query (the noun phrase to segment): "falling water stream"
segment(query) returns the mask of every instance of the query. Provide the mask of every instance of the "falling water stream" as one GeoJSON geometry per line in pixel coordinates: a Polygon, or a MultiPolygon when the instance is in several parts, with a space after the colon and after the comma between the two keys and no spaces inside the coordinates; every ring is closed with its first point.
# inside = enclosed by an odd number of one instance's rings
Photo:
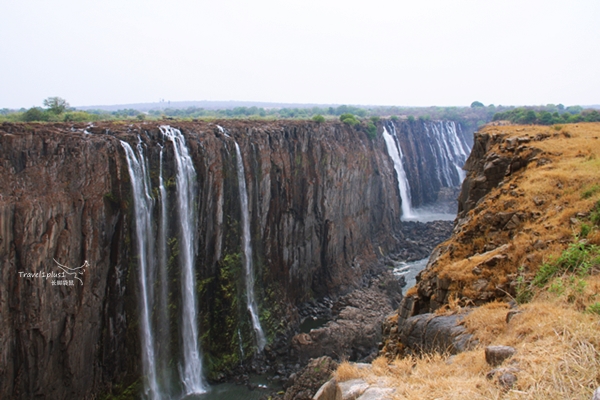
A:
{"type": "Polygon", "coordinates": [[[239,146],[236,141],[235,145],[236,149],[237,171],[241,205],[242,217],[242,244],[245,273],[247,307],[250,314],[253,328],[255,332],[257,348],[259,352],[263,350],[266,344],[266,339],[260,323],[254,291],[254,273],[252,263],[252,250],[251,241],[250,222],[248,206],[248,198],[243,161],[239,146]]]}
{"type": "Polygon", "coordinates": [[[197,309],[195,295],[195,279],[194,268],[196,248],[195,233],[197,220],[195,207],[197,186],[196,173],[183,136],[179,130],[166,126],[161,126],[160,129],[166,139],[173,143],[174,153],[177,169],[176,177],[177,193],[177,202],[180,231],[180,256],[182,303],[182,316],[181,320],[182,330],[183,363],[181,367],[181,377],[184,388],[185,394],[198,394],[206,391],[206,387],[203,381],[202,363],[198,339],[197,309]]]}
{"type": "Polygon", "coordinates": [[[404,219],[413,219],[415,216],[412,210],[409,182],[407,178],[403,163],[403,157],[400,146],[396,139],[396,135],[394,126],[390,125],[393,133],[393,137],[388,131],[384,124],[383,131],[383,135],[388,152],[394,163],[394,167],[396,171],[398,179],[398,183],[401,197],[402,217],[404,219]]]}
{"type": "MultiPolygon", "coordinates": [[[[144,376],[144,397],[150,399],[170,398],[175,395],[171,384],[177,373],[167,365],[171,355],[168,305],[167,236],[169,224],[167,194],[164,181],[164,150],[161,146],[157,196],[161,198],[157,224],[153,222],[155,204],[147,161],[144,151],[145,147],[140,140],[135,152],[128,143],[120,141],[125,151],[132,187],[140,289],[140,333],[142,349],[142,364],[144,376]],[[156,238],[155,229],[159,232],[156,238]]],[[[173,155],[176,166],[175,178],[177,190],[176,212],[177,218],[173,231],[177,233],[177,239],[180,267],[181,296],[180,335],[179,341],[182,355],[179,367],[179,380],[183,396],[199,395],[208,391],[203,376],[198,327],[194,268],[196,249],[196,212],[195,207],[197,186],[196,175],[184,138],[180,131],[163,125],[161,131],[165,140],[173,143],[173,155]]]]}
{"type": "Polygon", "coordinates": [[[155,353],[153,331],[151,324],[150,315],[152,304],[152,298],[149,288],[153,285],[149,278],[152,274],[153,246],[152,214],[153,202],[151,195],[150,181],[146,169],[146,162],[141,144],[137,148],[138,152],[137,156],[128,143],[121,141],[121,144],[125,151],[130,176],[132,185],[137,245],[141,303],[140,329],[142,345],[142,364],[145,377],[145,395],[150,399],[160,399],[160,394],[158,388],[155,359],[155,353]]]}

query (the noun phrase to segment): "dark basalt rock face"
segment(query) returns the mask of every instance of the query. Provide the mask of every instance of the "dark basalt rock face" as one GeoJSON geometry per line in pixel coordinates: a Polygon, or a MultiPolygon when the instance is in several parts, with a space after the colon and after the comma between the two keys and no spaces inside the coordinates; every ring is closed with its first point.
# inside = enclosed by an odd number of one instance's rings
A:
{"type": "MultiPolygon", "coordinates": [[[[120,139],[136,145],[139,137],[146,146],[150,164],[157,165],[160,133],[156,124],[101,124],[94,126],[58,124],[3,124],[0,128],[0,314],[0,398],[81,398],[134,385],[141,373],[138,324],[138,287],[130,179],[120,139]],[[80,267],[87,259],[89,266],[74,285],[51,284],[59,279],[21,276],[18,272],[45,275],[60,271],[53,259],[70,268],[80,267]]],[[[198,251],[195,269],[198,278],[200,325],[210,324],[211,330],[201,338],[203,350],[212,359],[239,351],[226,342],[233,332],[227,314],[235,284],[223,280],[222,269],[240,250],[240,214],[233,139],[241,146],[246,171],[260,308],[271,310],[265,326],[270,337],[298,325],[297,305],[304,301],[328,295],[340,295],[361,284],[366,272],[376,269],[379,254],[396,251],[400,202],[393,167],[381,138],[370,140],[365,132],[338,123],[222,121],[229,138],[212,123],[171,123],[184,133],[198,176],[198,251]]],[[[165,172],[173,171],[173,159],[165,159],[165,172]]],[[[151,166],[151,179],[158,179],[151,166]]]]}
{"type": "MultiPolygon", "coordinates": [[[[164,142],[157,123],[37,124],[4,124],[0,128],[0,398],[84,398],[141,387],[139,286],[132,188],[121,140],[133,146],[141,141],[148,161],[149,177],[156,189],[161,146],[165,146],[164,174],[168,196],[175,196],[178,187],[173,179],[176,168],[170,143],[164,142]],[[79,278],[51,276],[62,271],[57,264],[76,269],[88,261],[79,278]]],[[[300,121],[226,121],[216,123],[168,121],[183,133],[196,171],[198,185],[196,234],[198,238],[195,269],[201,346],[209,374],[213,379],[248,359],[253,352],[251,335],[239,349],[237,335],[250,335],[251,329],[241,299],[244,292],[241,275],[241,215],[234,140],[240,146],[246,174],[257,298],[265,331],[271,342],[263,352],[266,359],[285,357],[291,334],[300,322],[299,305],[324,298],[339,299],[378,276],[384,254],[399,254],[409,241],[400,225],[401,201],[394,167],[381,136],[382,124],[376,139],[369,139],[366,126],[300,121]]],[[[406,159],[414,206],[454,197],[439,179],[429,182],[435,174],[434,149],[429,141],[426,122],[393,121],[406,159]]],[[[378,331],[355,357],[364,358],[379,338],[378,331]]],[[[341,336],[338,343],[322,342],[331,349],[346,348],[341,336]]],[[[336,310],[352,319],[352,305],[336,310]]],[[[412,243],[414,256],[427,243],[412,243]]],[[[171,269],[169,277],[177,288],[177,270],[171,269]]],[[[168,305],[175,310],[181,305],[175,299],[168,305]]],[[[347,324],[352,332],[360,327],[347,324]]]]}

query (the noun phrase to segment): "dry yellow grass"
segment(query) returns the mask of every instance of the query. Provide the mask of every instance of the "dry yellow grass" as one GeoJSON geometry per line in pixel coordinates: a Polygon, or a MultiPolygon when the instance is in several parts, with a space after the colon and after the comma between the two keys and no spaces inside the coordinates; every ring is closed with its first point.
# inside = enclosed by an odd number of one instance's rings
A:
{"type": "MultiPolygon", "coordinates": [[[[448,249],[424,276],[438,276],[449,279],[453,282],[449,291],[458,299],[473,299],[480,293],[472,286],[477,280],[485,279],[490,282],[488,290],[492,291],[497,287],[505,290],[520,268],[532,277],[538,267],[551,256],[557,256],[580,230],[580,225],[572,222],[578,213],[589,211],[600,198],[600,123],[581,123],[562,126],[560,130],[542,126],[491,126],[484,128],[483,132],[493,135],[502,135],[506,138],[542,135],[550,135],[546,140],[526,142],[527,148],[541,151],[536,160],[546,160],[538,165],[536,161],[530,162],[528,166],[506,178],[502,186],[493,189],[477,207],[469,212],[470,221],[458,235],[444,244],[448,249]],[[516,231],[492,229],[489,222],[490,218],[504,212],[516,212],[525,217],[516,231]],[[475,266],[499,253],[508,254],[508,258],[491,268],[483,268],[480,275],[472,273],[475,266]],[[509,249],[487,251],[507,244],[509,249]]],[[[505,144],[497,144],[490,151],[500,154],[511,155],[503,148],[505,144]]],[[[589,238],[592,243],[600,243],[600,233],[593,231],[589,238]]]]}
{"type": "MultiPolygon", "coordinates": [[[[340,381],[358,377],[395,388],[395,399],[590,399],[594,390],[600,386],[600,315],[588,311],[591,304],[600,307],[600,266],[596,266],[589,275],[565,274],[554,277],[542,288],[535,289],[532,301],[519,307],[519,312],[506,324],[508,305],[502,302],[492,302],[473,309],[464,319],[463,325],[479,340],[479,347],[452,357],[437,354],[398,359],[389,364],[384,356],[375,360],[371,369],[359,369],[348,363],[341,364],[336,376],[340,381]],[[486,374],[493,368],[485,363],[484,348],[488,345],[508,345],[517,348],[515,356],[503,364],[518,368],[516,385],[509,390],[502,388],[495,379],[486,379],[486,374]]],[[[465,307],[465,299],[474,298],[479,294],[472,284],[481,278],[490,281],[486,291],[499,287],[508,288],[520,275],[528,279],[537,272],[541,264],[558,255],[580,234],[585,218],[577,213],[588,213],[600,199],[600,123],[580,123],[559,128],[532,126],[492,126],[484,128],[486,133],[517,137],[550,134],[548,139],[525,144],[542,151],[538,157],[551,161],[538,165],[534,162],[507,178],[501,187],[495,188],[470,214],[471,220],[460,233],[444,244],[446,250],[426,276],[438,275],[452,279],[447,309],[457,310],[465,307]],[[527,217],[513,232],[492,230],[485,219],[502,212],[526,213],[527,217]],[[480,268],[475,274],[472,269],[491,257],[502,254],[508,256],[491,268],[480,268]]],[[[594,227],[587,237],[588,243],[600,245],[600,230],[594,227]]],[[[501,144],[490,150],[502,154],[501,144]]],[[[416,288],[411,288],[408,295],[416,295],[416,288]]]]}
{"type": "Polygon", "coordinates": [[[521,313],[514,316],[509,325],[505,321],[508,310],[506,304],[492,303],[478,308],[465,318],[465,325],[481,342],[476,349],[453,356],[435,354],[398,359],[389,364],[384,356],[375,360],[371,369],[358,368],[350,363],[341,363],[335,377],[340,381],[357,378],[361,378],[371,383],[384,384],[395,389],[395,399],[569,399],[590,399],[593,392],[600,384],[600,315],[578,312],[570,303],[557,299],[539,299],[521,307],[521,313]],[[485,363],[484,347],[488,345],[510,345],[517,349],[515,356],[505,362],[504,366],[516,367],[518,380],[516,386],[506,391],[493,379],[487,379],[486,374],[494,368],[485,363]]]}

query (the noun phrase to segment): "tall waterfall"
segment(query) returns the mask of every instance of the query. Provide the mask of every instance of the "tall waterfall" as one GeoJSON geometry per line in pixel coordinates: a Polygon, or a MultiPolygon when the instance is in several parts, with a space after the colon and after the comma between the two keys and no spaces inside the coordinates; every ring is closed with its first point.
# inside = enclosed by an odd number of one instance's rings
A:
{"type": "Polygon", "coordinates": [[[405,219],[409,219],[416,218],[412,209],[410,191],[410,187],[404,167],[403,162],[403,154],[399,142],[398,142],[394,125],[390,123],[390,129],[392,130],[393,136],[388,132],[385,124],[383,128],[383,135],[388,152],[394,163],[394,167],[398,178],[398,184],[401,196],[402,218],[405,219]]]}
{"type": "Polygon", "coordinates": [[[251,241],[250,222],[248,206],[248,197],[245,176],[245,172],[242,157],[239,146],[235,141],[237,166],[238,183],[240,194],[242,217],[242,244],[245,272],[246,293],[247,307],[250,314],[253,328],[255,332],[257,345],[259,351],[263,350],[266,344],[266,339],[262,328],[260,322],[258,314],[258,309],[254,293],[254,273],[252,263],[252,252],[251,241]]]}
{"type": "Polygon", "coordinates": [[[151,292],[152,284],[154,252],[153,246],[154,242],[153,237],[152,221],[153,201],[151,194],[150,180],[141,143],[137,147],[137,156],[128,143],[121,141],[121,144],[125,151],[130,176],[132,185],[137,244],[141,303],[141,319],[140,323],[142,347],[142,359],[143,371],[146,378],[145,383],[145,395],[151,399],[160,399],[158,387],[155,358],[155,345],[150,313],[153,297],[151,292]]]}
{"type": "Polygon", "coordinates": [[[166,139],[170,140],[174,146],[174,152],[177,168],[176,180],[177,188],[177,201],[180,230],[180,258],[182,302],[182,316],[181,320],[182,328],[183,363],[181,373],[185,394],[192,394],[204,393],[206,389],[203,381],[202,366],[198,337],[197,309],[196,305],[195,292],[196,283],[194,271],[196,248],[195,232],[197,220],[197,213],[195,208],[197,183],[196,178],[196,173],[183,136],[179,130],[166,126],[161,126],[160,129],[166,139]]]}
{"type": "Polygon", "coordinates": [[[158,333],[156,339],[158,343],[158,347],[157,351],[159,359],[160,372],[159,377],[163,385],[163,392],[170,393],[172,392],[171,384],[172,378],[168,364],[171,352],[171,341],[168,305],[168,279],[167,262],[168,258],[167,253],[168,207],[168,200],[163,175],[163,165],[164,147],[161,147],[160,153],[159,176],[160,214],[157,243],[158,247],[158,281],[160,284],[160,289],[157,307],[158,311],[157,326],[158,333]]]}
{"type": "Polygon", "coordinates": [[[133,195],[136,240],[138,255],[141,312],[140,319],[140,333],[142,345],[142,361],[144,377],[144,398],[159,399],[174,395],[171,382],[178,374],[168,365],[172,355],[170,331],[169,298],[169,278],[167,268],[168,253],[167,238],[169,232],[176,232],[180,265],[181,297],[181,313],[179,317],[180,335],[179,339],[182,362],[179,366],[179,386],[184,395],[205,393],[207,389],[203,379],[196,306],[194,265],[196,252],[196,227],[197,223],[195,207],[197,186],[195,170],[183,136],[179,130],[163,125],[161,131],[165,140],[173,143],[173,156],[176,166],[175,178],[177,190],[176,212],[177,219],[170,222],[168,216],[169,204],[164,179],[164,148],[161,147],[158,180],[158,188],[156,197],[160,196],[160,206],[156,213],[148,163],[141,140],[135,152],[128,143],[121,141],[127,160],[133,195]],[[156,224],[154,218],[157,213],[158,219],[156,224]]]}

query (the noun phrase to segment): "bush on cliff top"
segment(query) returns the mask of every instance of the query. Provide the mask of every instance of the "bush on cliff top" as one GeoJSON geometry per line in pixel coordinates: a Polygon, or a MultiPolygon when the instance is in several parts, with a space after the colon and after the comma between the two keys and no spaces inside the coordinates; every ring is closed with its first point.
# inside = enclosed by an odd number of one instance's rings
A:
{"type": "Polygon", "coordinates": [[[345,113],[340,116],[340,121],[346,124],[353,126],[359,124],[359,120],[354,115],[349,113],[345,113]]]}

